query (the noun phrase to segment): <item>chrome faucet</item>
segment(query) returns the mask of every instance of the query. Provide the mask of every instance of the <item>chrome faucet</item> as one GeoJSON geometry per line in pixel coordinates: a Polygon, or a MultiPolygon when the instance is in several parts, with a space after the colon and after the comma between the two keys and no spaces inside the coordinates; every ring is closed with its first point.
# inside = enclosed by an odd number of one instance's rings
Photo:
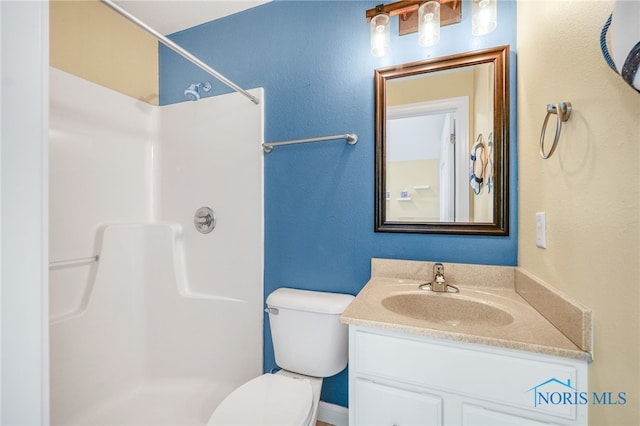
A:
{"type": "Polygon", "coordinates": [[[444,270],[444,265],[441,263],[435,263],[433,269],[434,276],[434,280],[432,283],[432,291],[441,292],[445,292],[447,289],[447,284],[445,283],[444,270]]]}
{"type": "Polygon", "coordinates": [[[439,263],[435,263],[433,268],[434,278],[432,282],[426,283],[419,286],[419,288],[426,291],[441,292],[451,292],[456,293],[460,290],[456,287],[445,282],[444,271],[444,264],[437,262],[439,263]]]}

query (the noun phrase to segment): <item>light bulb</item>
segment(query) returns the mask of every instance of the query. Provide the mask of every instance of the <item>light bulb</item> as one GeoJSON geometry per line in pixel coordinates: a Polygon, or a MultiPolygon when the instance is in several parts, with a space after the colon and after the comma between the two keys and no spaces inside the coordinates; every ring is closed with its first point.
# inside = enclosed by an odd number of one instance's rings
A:
{"type": "Polygon", "coordinates": [[[390,20],[389,16],[385,14],[379,14],[371,19],[370,26],[370,32],[371,54],[374,56],[383,56],[387,54],[389,50],[390,40],[390,25],[389,27],[390,20]]]}
{"type": "Polygon", "coordinates": [[[418,12],[419,40],[419,44],[423,46],[431,46],[437,44],[440,38],[440,4],[436,1],[430,1],[420,6],[418,12]]]}
{"type": "Polygon", "coordinates": [[[497,0],[472,0],[472,35],[477,36],[487,34],[493,31],[497,25],[497,0]]]}

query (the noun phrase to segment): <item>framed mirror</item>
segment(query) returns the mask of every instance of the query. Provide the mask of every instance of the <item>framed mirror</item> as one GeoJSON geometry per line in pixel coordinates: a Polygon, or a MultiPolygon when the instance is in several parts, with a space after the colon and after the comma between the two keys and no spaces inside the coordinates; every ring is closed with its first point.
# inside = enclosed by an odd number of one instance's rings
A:
{"type": "Polygon", "coordinates": [[[375,70],[375,231],[381,232],[436,233],[489,235],[508,235],[508,148],[509,142],[508,45],[484,50],[383,68],[375,70]]]}

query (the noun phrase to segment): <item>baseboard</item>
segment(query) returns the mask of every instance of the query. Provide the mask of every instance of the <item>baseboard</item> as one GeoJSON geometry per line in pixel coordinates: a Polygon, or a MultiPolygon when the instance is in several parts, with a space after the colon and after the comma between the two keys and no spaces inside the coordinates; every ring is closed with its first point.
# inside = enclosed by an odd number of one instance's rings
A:
{"type": "Polygon", "coordinates": [[[349,422],[348,417],[348,408],[333,404],[327,403],[320,400],[318,408],[318,420],[336,426],[348,426],[349,422]]]}

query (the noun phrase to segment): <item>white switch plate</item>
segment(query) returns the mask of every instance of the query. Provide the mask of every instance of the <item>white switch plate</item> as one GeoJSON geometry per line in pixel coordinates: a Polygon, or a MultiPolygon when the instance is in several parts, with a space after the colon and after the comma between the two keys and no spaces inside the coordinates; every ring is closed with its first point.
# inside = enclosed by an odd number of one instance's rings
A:
{"type": "Polygon", "coordinates": [[[546,240],[546,212],[536,212],[536,246],[540,248],[546,248],[547,243],[546,240]]]}

